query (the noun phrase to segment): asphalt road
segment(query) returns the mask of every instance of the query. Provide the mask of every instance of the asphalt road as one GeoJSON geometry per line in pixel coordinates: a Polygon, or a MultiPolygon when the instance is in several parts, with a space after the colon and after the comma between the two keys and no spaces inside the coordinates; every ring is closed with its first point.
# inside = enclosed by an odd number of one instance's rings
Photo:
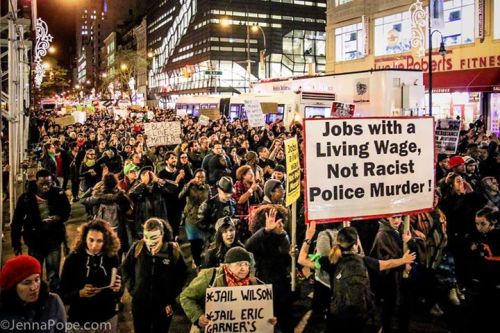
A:
{"type": "MultiPolygon", "coordinates": [[[[293,310],[290,315],[290,319],[295,327],[295,333],[307,332],[316,333],[326,332],[324,325],[324,321],[312,315],[310,310],[313,286],[309,279],[299,281],[296,300],[293,305],[293,310]]],[[[456,309],[446,307],[448,315],[438,319],[430,316],[427,312],[416,307],[412,316],[411,328],[411,332],[442,333],[449,332],[448,328],[450,321],[454,321],[456,317],[461,315],[462,311],[457,313],[456,309]]],[[[85,222],[85,210],[81,204],[77,203],[72,205],[72,210],[71,217],[67,224],[67,230],[70,241],[74,239],[77,233],[77,229],[79,225],[85,222]]],[[[119,324],[120,332],[133,332],[133,325],[130,304],[130,297],[127,292],[123,297],[124,307],[123,311],[119,315],[119,324]]],[[[190,331],[190,323],[184,314],[181,308],[177,305],[174,309],[174,317],[171,325],[170,332],[177,333],[186,333],[190,331]]],[[[10,243],[10,231],[8,227],[4,229],[5,235],[2,245],[4,250],[3,252],[4,260],[14,255],[10,243]]],[[[187,265],[191,267],[191,258],[188,244],[181,244],[187,265]]],[[[194,277],[195,272],[190,268],[190,278],[194,277]]],[[[462,312],[466,315],[466,309],[462,312]]]]}

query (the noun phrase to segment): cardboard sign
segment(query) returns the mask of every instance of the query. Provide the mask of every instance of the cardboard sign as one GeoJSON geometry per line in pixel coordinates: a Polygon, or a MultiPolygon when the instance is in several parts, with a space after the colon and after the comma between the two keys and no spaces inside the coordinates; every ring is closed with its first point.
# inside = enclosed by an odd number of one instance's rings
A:
{"type": "Polygon", "coordinates": [[[58,118],[55,118],[54,121],[57,125],[62,126],[67,126],[71,125],[75,123],[75,119],[72,115],[69,115],[58,118]]]}
{"type": "Polygon", "coordinates": [[[275,103],[262,102],[260,103],[263,114],[273,114],[278,112],[278,105],[279,104],[275,103]]]}
{"type": "Polygon", "coordinates": [[[261,127],[265,126],[265,116],[262,111],[261,104],[260,102],[252,100],[247,100],[243,103],[245,104],[245,112],[246,112],[250,128],[251,127],[261,127]]]}
{"type": "Polygon", "coordinates": [[[286,206],[290,205],[297,201],[300,196],[300,175],[301,177],[300,169],[299,152],[297,138],[291,138],[284,141],[285,154],[286,158],[286,170],[287,174],[286,181],[286,206]]]}
{"type": "Polygon", "coordinates": [[[187,110],[183,109],[177,109],[176,112],[176,116],[181,117],[187,116],[187,110]]]}
{"type": "Polygon", "coordinates": [[[211,120],[217,120],[221,118],[220,111],[217,109],[201,109],[200,111],[200,115],[204,115],[208,117],[211,120]]]}
{"type": "Polygon", "coordinates": [[[436,129],[435,133],[436,137],[436,147],[437,153],[448,154],[455,154],[457,150],[461,124],[460,120],[448,119],[439,119],[436,123],[436,129]]]}
{"type": "Polygon", "coordinates": [[[337,102],[333,102],[332,104],[331,113],[331,117],[338,118],[348,118],[353,116],[355,111],[355,105],[353,104],[337,102]]]}
{"type": "Polygon", "coordinates": [[[144,126],[144,132],[147,137],[147,145],[151,146],[172,145],[181,143],[181,124],[178,120],[173,122],[167,122],[145,123],[144,126]]]}
{"type": "Polygon", "coordinates": [[[199,118],[198,123],[203,126],[207,126],[209,125],[209,121],[210,121],[209,117],[205,116],[206,115],[201,115],[199,118]]]}
{"type": "Polygon", "coordinates": [[[396,214],[424,212],[432,209],[434,197],[434,119],[429,117],[388,117],[390,118],[304,119],[306,186],[306,217],[308,221],[329,222],[384,217],[396,214]]]}
{"type": "Polygon", "coordinates": [[[270,333],[274,332],[274,326],[269,321],[273,316],[273,296],[272,285],[254,285],[256,286],[224,287],[209,288],[206,290],[205,307],[205,315],[210,321],[209,325],[205,328],[205,333],[220,333],[225,332],[229,333],[242,332],[270,333]]]}

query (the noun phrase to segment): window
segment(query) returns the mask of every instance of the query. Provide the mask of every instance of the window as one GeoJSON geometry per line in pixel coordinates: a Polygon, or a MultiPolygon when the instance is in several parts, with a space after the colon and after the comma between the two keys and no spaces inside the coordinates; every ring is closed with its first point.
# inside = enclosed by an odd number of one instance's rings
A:
{"type": "MultiPolygon", "coordinates": [[[[446,46],[473,43],[474,41],[475,27],[475,7],[474,0],[453,0],[444,2],[444,18],[445,24],[443,29],[440,29],[446,46]]],[[[436,32],[433,36],[433,46],[441,44],[441,36],[436,32]]]]}
{"type": "Polygon", "coordinates": [[[375,55],[378,56],[382,55],[400,53],[408,51],[411,49],[411,25],[409,12],[404,12],[384,17],[375,19],[375,29],[374,33],[375,37],[375,55]]]}
{"type": "Polygon", "coordinates": [[[494,29],[494,34],[493,32],[494,39],[500,39],[500,0],[494,0],[494,7],[493,5],[494,13],[493,23],[494,29]]]}
{"type": "Polygon", "coordinates": [[[362,57],[365,55],[364,44],[364,35],[361,23],[351,25],[335,29],[335,34],[336,42],[335,46],[336,50],[336,61],[343,61],[357,59],[362,57]]]}
{"type": "Polygon", "coordinates": [[[348,3],[352,1],[353,0],[336,0],[336,6],[342,5],[348,3]]]}

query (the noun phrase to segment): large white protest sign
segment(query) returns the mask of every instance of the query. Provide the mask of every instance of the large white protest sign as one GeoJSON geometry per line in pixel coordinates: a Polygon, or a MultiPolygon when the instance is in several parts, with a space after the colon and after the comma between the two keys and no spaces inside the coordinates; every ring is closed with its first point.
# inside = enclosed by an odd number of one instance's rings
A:
{"type": "Polygon", "coordinates": [[[455,154],[457,149],[459,137],[461,121],[453,119],[437,119],[436,130],[435,134],[436,136],[436,148],[438,153],[449,154],[455,154]]]}
{"type": "Polygon", "coordinates": [[[363,219],[389,216],[394,214],[426,211],[432,209],[434,196],[434,126],[433,119],[428,117],[391,117],[393,118],[308,119],[304,121],[305,140],[306,190],[306,220],[322,222],[349,220],[355,218],[363,219]]]}
{"type": "Polygon", "coordinates": [[[208,116],[204,115],[200,115],[198,121],[199,124],[203,126],[208,126],[210,121],[210,118],[208,116]]]}
{"type": "Polygon", "coordinates": [[[147,137],[147,145],[149,146],[172,145],[181,143],[181,125],[179,121],[175,121],[171,122],[144,123],[144,131],[147,137]]]}
{"type": "Polygon", "coordinates": [[[205,314],[210,323],[205,329],[205,333],[219,333],[223,332],[232,333],[236,332],[247,333],[253,332],[258,333],[270,333],[274,332],[274,327],[269,321],[273,316],[273,298],[272,285],[257,285],[253,286],[231,287],[221,287],[209,288],[206,290],[205,307],[205,314]]]}
{"type": "Polygon", "coordinates": [[[261,105],[259,101],[251,100],[247,100],[244,102],[245,106],[245,112],[246,112],[250,127],[261,127],[265,126],[265,116],[263,113],[261,105]]]}

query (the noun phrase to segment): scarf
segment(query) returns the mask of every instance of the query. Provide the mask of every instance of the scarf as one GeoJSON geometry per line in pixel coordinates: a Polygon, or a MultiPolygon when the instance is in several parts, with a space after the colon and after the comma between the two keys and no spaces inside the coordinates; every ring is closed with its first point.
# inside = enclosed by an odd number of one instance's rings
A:
{"type": "Polygon", "coordinates": [[[223,267],[227,284],[227,286],[231,287],[240,286],[246,286],[250,285],[250,272],[245,278],[241,279],[234,275],[230,270],[228,265],[223,265],[223,267]]]}
{"type": "Polygon", "coordinates": [[[55,162],[53,163],[57,163],[56,160],[56,156],[55,158],[56,154],[54,153],[50,153],[48,154],[50,158],[55,162]]]}
{"type": "Polygon", "coordinates": [[[94,160],[87,160],[85,163],[87,167],[93,167],[96,163],[96,161],[94,160]]]}

